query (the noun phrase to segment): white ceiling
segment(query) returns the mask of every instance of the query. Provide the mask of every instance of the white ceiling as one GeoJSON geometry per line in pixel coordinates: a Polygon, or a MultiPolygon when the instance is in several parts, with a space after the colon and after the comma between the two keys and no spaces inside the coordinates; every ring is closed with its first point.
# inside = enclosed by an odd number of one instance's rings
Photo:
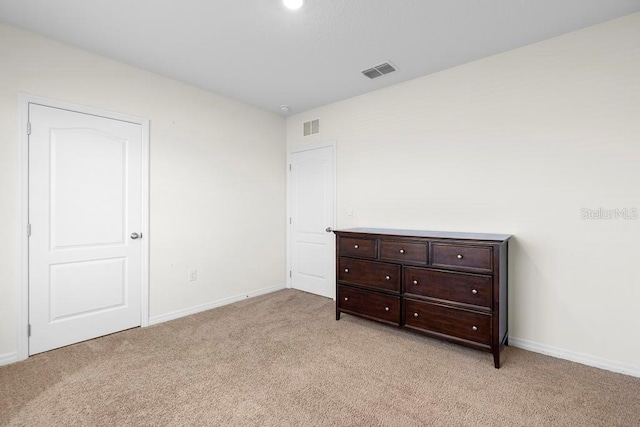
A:
{"type": "Polygon", "coordinates": [[[279,105],[286,104],[296,113],[461,64],[635,12],[640,11],[640,0],[305,0],[305,4],[298,12],[285,9],[279,0],[0,0],[0,21],[178,80],[269,110],[280,113],[279,105]],[[364,77],[360,71],[388,60],[395,64],[400,71],[372,80],[364,77]]]}

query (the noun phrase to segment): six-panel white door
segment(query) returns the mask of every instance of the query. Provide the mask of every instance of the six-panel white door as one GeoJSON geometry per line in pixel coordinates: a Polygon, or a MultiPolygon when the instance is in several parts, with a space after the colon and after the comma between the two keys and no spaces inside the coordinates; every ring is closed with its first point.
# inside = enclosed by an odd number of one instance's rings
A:
{"type": "Polygon", "coordinates": [[[29,318],[31,333],[29,340],[30,355],[141,325],[142,244],[140,236],[134,240],[132,233],[141,234],[142,218],[142,130],[139,124],[34,104],[29,104],[31,132],[29,139],[29,222],[32,228],[29,243],[29,318]]]}
{"type": "Polygon", "coordinates": [[[335,299],[335,241],[334,234],[326,229],[334,226],[334,191],[333,146],[321,148],[292,153],[290,157],[291,171],[290,183],[291,219],[290,231],[291,239],[291,286],[296,289],[335,299]]]}

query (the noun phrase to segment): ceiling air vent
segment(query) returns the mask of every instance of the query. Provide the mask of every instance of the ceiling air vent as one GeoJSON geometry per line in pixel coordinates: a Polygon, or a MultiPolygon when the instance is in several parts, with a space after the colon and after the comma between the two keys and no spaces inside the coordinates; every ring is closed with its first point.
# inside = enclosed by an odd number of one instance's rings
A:
{"type": "Polygon", "coordinates": [[[362,72],[367,78],[373,79],[392,72],[397,71],[397,69],[394,65],[389,62],[385,62],[376,66],[363,71],[362,72]]]}
{"type": "Polygon", "coordinates": [[[307,136],[314,135],[319,133],[319,119],[314,119],[316,120],[308,121],[303,123],[303,136],[307,136]]]}

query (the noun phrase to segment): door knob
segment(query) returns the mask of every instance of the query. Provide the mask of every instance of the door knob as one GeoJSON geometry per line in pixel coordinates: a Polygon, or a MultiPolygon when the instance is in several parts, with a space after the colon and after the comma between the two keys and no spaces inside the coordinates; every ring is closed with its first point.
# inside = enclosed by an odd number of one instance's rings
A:
{"type": "Polygon", "coordinates": [[[324,230],[327,232],[331,232],[334,230],[330,227],[328,227],[324,230]]]}
{"type": "Polygon", "coordinates": [[[131,232],[130,238],[134,240],[142,237],[142,233],[138,234],[140,233],[133,232],[132,234],[131,232]]]}

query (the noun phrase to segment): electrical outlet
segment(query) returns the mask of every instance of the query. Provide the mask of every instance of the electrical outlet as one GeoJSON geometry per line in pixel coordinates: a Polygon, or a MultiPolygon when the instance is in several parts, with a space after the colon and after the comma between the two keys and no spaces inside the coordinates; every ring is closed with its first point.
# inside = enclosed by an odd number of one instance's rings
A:
{"type": "Polygon", "coordinates": [[[195,270],[189,270],[188,275],[189,281],[196,281],[197,279],[197,270],[193,269],[195,270]]]}

